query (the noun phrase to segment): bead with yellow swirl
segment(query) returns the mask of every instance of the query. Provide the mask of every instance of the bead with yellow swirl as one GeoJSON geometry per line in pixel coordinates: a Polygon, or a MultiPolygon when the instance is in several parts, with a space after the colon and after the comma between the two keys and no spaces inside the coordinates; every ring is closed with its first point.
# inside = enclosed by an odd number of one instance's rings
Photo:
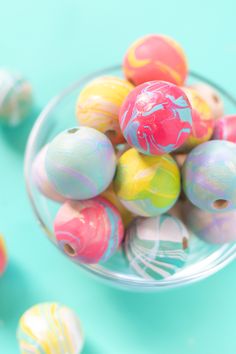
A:
{"type": "Polygon", "coordinates": [[[104,133],[109,137],[113,144],[123,143],[125,140],[120,130],[118,116],[120,108],[125,98],[133,90],[133,85],[123,79],[116,77],[100,77],[90,82],[84,89],[83,89],[78,98],[76,106],[76,113],[77,119],[80,125],[92,127],[104,133]]]}
{"type": "Polygon", "coordinates": [[[167,154],[159,156],[150,156],[144,155],[132,148],[124,153],[118,161],[117,171],[114,182],[115,190],[120,200],[125,207],[135,214],[143,216],[155,216],[163,213],[170,209],[175,204],[180,192],[180,174],[179,169],[175,161],[171,156],[167,154]]]}
{"type": "Polygon", "coordinates": [[[24,313],[20,320],[17,333],[21,354],[79,354],[82,350],[84,339],[79,319],[71,309],[62,305],[55,303],[42,303],[44,304],[39,304],[31,308],[24,313]]]}

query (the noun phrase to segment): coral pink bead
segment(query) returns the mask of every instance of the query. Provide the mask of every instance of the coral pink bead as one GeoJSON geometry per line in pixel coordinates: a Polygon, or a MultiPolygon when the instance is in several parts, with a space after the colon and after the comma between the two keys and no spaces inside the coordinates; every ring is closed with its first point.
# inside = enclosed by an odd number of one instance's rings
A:
{"type": "Polygon", "coordinates": [[[3,238],[0,234],[0,275],[3,274],[3,273],[5,270],[7,262],[7,256],[6,252],[5,243],[3,238]]]}
{"type": "Polygon", "coordinates": [[[229,116],[225,116],[217,120],[215,124],[215,128],[213,136],[213,139],[220,140],[225,140],[230,141],[236,143],[236,115],[227,115],[229,116]]]}
{"type": "Polygon", "coordinates": [[[59,210],[54,223],[54,229],[56,238],[60,249],[70,257],[76,261],[83,263],[93,263],[104,262],[110,258],[117,250],[123,238],[124,230],[120,214],[112,204],[104,198],[100,197],[97,197],[89,200],[77,201],[67,201],[59,210]]]}
{"type": "Polygon", "coordinates": [[[192,109],[189,101],[186,95],[181,88],[173,84],[163,81],[151,81],[136,87],[126,98],[121,108],[119,118],[122,132],[128,143],[141,152],[148,155],[161,155],[175,150],[181,146],[186,140],[192,131],[192,109]]]}
{"type": "Polygon", "coordinates": [[[188,70],[186,57],[180,45],[174,40],[166,36],[154,34],[152,35],[148,35],[139,39],[130,46],[125,56],[123,64],[123,68],[126,78],[135,85],[138,85],[148,81],[157,80],[162,80],[171,82],[177,85],[181,85],[184,83],[188,70]]]}

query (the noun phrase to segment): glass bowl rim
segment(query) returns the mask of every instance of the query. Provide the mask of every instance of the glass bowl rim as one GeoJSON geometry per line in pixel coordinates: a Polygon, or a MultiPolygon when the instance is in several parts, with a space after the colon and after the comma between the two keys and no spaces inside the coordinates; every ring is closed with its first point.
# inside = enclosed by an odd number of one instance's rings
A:
{"type": "MultiPolygon", "coordinates": [[[[149,280],[136,278],[130,279],[129,276],[115,273],[104,268],[97,268],[93,265],[80,264],[76,263],[81,268],[102,279],[127,288],[158,290],[182,286],[189,284],[208,277],[226,266],[236,258],[236,243],[221,245],[221,249],[225,248],[217,259],[218,262],[210,263],[207,268],[202,270],[195,274],[185,275],[183,279],[169,277],[163,280],[149,280]]],[[[78,87],[97,77],[95,76],[107,75],[112,71],[120,70],[122,65],[114,65],[94,72],[81,78],[69,86],[53,98],[52,98],[39,115],[31,131],[26,147],[24,167],[24,171],[27,193],[35,215],[45,233],[51,235],[51,232],[42,219],[39,212],[32,193],[30,180],[31,166],[32,162],[31,157],[35,142],[39,131],[51,112],[66,96],[74,91],[78,87]]],[[[211,80],[193,71],[189,71],[189,76],[210,85],[222,94],[236,107],[236,99],[222,87],[211,80]]]]}

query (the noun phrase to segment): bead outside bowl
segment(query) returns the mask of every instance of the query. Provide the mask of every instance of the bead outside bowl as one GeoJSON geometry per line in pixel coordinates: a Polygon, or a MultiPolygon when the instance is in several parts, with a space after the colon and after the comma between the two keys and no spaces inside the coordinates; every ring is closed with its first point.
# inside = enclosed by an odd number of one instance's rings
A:
{"type": "MultiPolygon", "coordinates": [[[[111,284],[128,290],[157,291],[178,287],[184,285],[189,284],[212,275],[225,266],[236,257],[236,243],[217,245],[208,244],[202,241],[195,236],[191,234],[190,243],[190,252],[185,267],[183,268],[174,275],[162,280],[150,280],[144,279],[135,274],[129,266],[121,249],[105,264],[88,265],[80,264],[79,266],[95,276],[111,284]]],[[[25,175],[28,194],[34,211],[37,218],[44,231],[50,240],[53,241],[53,222],[60,205],[43,196],[34,185],[31,172],[34,159],[43,146],[52,140],[55,135],[68,128],[76,125],[75,110],[75,103],[78,95],[82,89],[90,80],[102,75],[110,75],[122,77],[121,66],[114,66],[94,73],[83,78],[68,88],[58,96],[51,100],[51,101],[42,112],[36,122],[33,128],[28,142],[25,161],[25,175]]],[[[225,108],[225,112],[228,114],[236,112],[236,100],[222,88],[209,80],[193,72],[190,73],[188,83],[193,83],[197,81],[201,81],[209,84],[219,91],[224,102],[225,108]]]]}

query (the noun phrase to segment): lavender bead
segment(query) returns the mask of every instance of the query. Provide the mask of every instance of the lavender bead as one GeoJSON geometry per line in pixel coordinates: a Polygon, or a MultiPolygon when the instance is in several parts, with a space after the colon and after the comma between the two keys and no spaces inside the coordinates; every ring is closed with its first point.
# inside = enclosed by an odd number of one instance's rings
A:
{"type": "Polygon", "coordinates": [[[217,140],[207,142],[196,147],[188,156],[183,168],[182,174],[183,178],[183,186],[185,194],[190,201],[199,208],[212,213],[232,210],[236,208],[236,144],[225,141],[215,141],[217,140]]]}
{"type": "Polygon", "coordinates": [[[192,232],[201,239],[206,242],[216,244],[220,244],[234,242],[236,241],[236,210],[231,211],[227,213],[209,213],[202,210],[192,205],[188,202],[184,207],[184,219],[187,225],[191,232],[192,232]]]}

